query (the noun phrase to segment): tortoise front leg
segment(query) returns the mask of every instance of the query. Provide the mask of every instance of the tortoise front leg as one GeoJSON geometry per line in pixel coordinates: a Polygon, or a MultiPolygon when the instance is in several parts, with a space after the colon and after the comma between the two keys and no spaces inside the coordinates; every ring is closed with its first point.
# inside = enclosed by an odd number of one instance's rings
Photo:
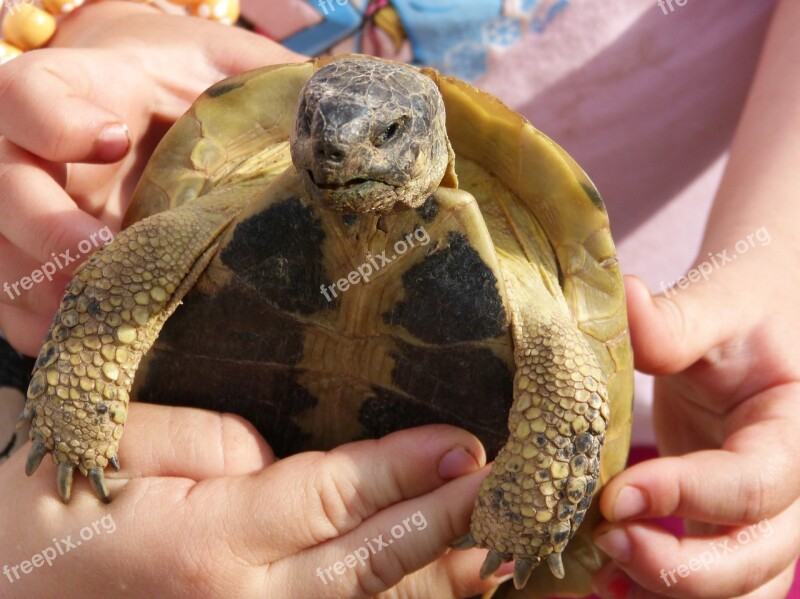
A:
{"type": "Polygon", "coordinates": [[[69,284],[36,363],[21,421],[31,421],[30,437],[33,442],[26,464],[26,474],[33,475],[47,452],[52,454],[57,467],[58,490],[63,502],[69,502],[74,468],[87,475],[97,495],[106,502],[110,499],[103,471],[109,463],[119,470],[117,451],[126,418],[130,391],[140,359],[154,342],[160,329],[213,256],[218,235],[235,213],[234,209],[203,210],[200,200],[142,221],[123,231],[109,244],[99,250],[79,269],[69,284]]]}
{"type": "Polygon", "coordinates": [[[489,577],[504,561],[515,560],[514,584],[519,589],[525,585],[533,568],[545,559],[555,577],[564,578],[561,554],[581,523],[590,504],[599,474],[600,450],[610,416],[604,376],[593,353],[576,325],[564,317],[551,314],[536,318],[513,308],[520,305],[512,300],[512,323],[515,348],[514,402],[509,417],[510,438],[497,456],[491,472],[481,485],[472,518],[470,534],[458,542],[459,546],[477,545],[491,549],[481,569],[481,578],[489,577]]]}

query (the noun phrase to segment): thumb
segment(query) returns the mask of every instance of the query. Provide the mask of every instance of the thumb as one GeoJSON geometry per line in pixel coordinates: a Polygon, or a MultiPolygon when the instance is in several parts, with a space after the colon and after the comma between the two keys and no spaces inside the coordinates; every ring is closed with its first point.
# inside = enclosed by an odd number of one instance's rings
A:
{"type": "Polygon", "coordinates": [[[53,162],[114,162],[123,158],[129,150],[131,142],[127,125],[119,115],[92,102],[90,98],[96,96],[98,90],[94,89],[97,80],[87,75],[96,70],[96,65],[85,64],[88,57],[69,50],[44,49],[33,53],[27,53],[4,65],[0,71],[0,87],[3,91],[3,109],[0,113],[0,135],[37,156],[53,162]]]}
{"type": "Polygon", "coordinates": [[[625,279],[628,315],[636,366],[641,371],[657,375],[672,374],[683,370],[701,358],[711,349],[731,338],[736,332],[735,325],[741,322],[741,316],[723,314],[734,310],[732,302],[720,301],[720,287],[709,282],[698,282],[683,289],[671,288],[662,294],[652,295],[642,280],[637,277],[628,275],[625,279]]]}

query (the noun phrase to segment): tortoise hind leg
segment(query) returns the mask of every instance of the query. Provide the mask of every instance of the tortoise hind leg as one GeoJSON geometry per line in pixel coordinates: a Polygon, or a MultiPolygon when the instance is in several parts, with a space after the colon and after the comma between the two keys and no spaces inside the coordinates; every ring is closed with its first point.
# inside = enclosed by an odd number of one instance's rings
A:
{"type": "Polygon", "coordinates": [[[34,442],[26,466],[27,475],[32,475],[46,453],[52,453],[56,463],[59,494],[65,503],[70,500],[74,468],[88,477],[96,494],[106,502],[110,498],[103,471],[108,464],[118,468],[117,448],[126,418],[130,390],[141,357],[151,346],[164,323],[214,255],[218,236],[239,210],[234,204],[222,208],[203,199],[144,220],[121,232],[111,243],[97,251],[76,273],[67,290],[36,363],[22,417],[31,422],[30,437],[34,442]]]}
{"type": "Polygon", "coordinates": [[[515,301],[513,282],[506,278],[511,307],[511,322],[515,348],[514,400],[508,421],[510,437],[498,454],[490,474],[481,485],[472,518],[471,533],[477,545],[491,549],[481,573],[484,578],[492,574],[503,561],[516,560],[514,579],[516,588],[524,587],[532,569],[545,559],[554,577],[563,578],[565,573],[560,555],[582,521],[591,501],[599,473],[599,455],[609,417],[605,379],[595,357],[577,326],[554,308],[543,314],[534,312],[515,301]]]}

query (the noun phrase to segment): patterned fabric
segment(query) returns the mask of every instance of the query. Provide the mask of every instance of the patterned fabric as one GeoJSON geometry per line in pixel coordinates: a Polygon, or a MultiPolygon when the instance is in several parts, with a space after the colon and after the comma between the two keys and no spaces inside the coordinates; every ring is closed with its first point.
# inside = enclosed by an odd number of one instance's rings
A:
{"type": "Polygon", "coordinates": [[[25,440],[25,435],[14,430],[16,420],[24,405],[24,397],[29,381],[29,374],[32,368],[32,359],[24,357],[17,353],[1,335],[0,337],[0,463],[6,460],[25,440]]]}
{"type": "Polygon", "coordinates": [[[4,387],[9,386],[18,389],[24,393],[27,389],[30,369],[25,359],[13,349],[5,339],[0,336],[0,387],[4,387]]]}
{"type": "Polygon", "coordinates": [[[298,52],[309,55],[351,52],[363,53],[432,66],[444,72],[472,82],[487,72],[490,56],[501,53],[517,44],[526,30],[536,34],[543,34],[549,26],[570,4],[570,0],[429,0],[423,3],[416,0],[290,0],[260,22],[264,23],[259,31],[298,52]]]}

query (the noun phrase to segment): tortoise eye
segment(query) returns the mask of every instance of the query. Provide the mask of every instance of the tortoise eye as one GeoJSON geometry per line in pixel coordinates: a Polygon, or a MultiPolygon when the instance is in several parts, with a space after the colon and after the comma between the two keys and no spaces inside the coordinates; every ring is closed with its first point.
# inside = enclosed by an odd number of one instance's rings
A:
{"type": "Polygon", "coordinates": [[[401,118],[393,122],[382,131],[373,142],[374,147],[380,147],[393,139],[401,128],[405,123],[405,118],[401,118]]]}

